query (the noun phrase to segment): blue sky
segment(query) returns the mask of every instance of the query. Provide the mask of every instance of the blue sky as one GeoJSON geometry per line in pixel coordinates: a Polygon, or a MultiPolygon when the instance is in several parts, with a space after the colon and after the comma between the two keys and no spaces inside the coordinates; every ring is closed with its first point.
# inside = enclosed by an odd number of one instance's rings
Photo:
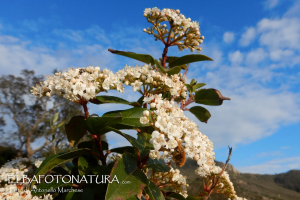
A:
{"type": "MultiPolygon", "coordinates": [[[[224,96],[231,97],[232,101],[227,101],[220,107],[206,107],[211,111],[212,117],[207,124],[198,123],[200,131],[208,136],[214,143],[217,161],[225,161],[228,153],[227,145],[234,147],[231,162],[240,172],[261,173],[278,173],[285,172],[291,169],[300,169],[300,135],[300,78],[300,1],[284,0],[248,1],[219,0],[211,1],[135,1],[68,1],[64,0],[40,1],[11,1],[2,2],[0,8],[0,64],[1,74],[18,74],[23,69],[33,69],[39,74],[44,75],[51,74],[53,69],[61,70],[70,67],[85,67],[89,65],[99,66],[103,69],[108,68],[114,71],[123,68],[126,64],[131,65],[142,64],[127,58],[119,57],[108,52],[107,48],[150,54],[157,58],[161,56],[163,46],[141,30],[150,26],[143,16],[143,9],[151,7],[180,9],[181,13],[193,20],[199,21],[201,32],[205,37],[201,53],[213,58],[215,62],[204,62],[191,64],[188,79],[196,78],[197,81],[206,83],[208,88],[215,88],[220,90],[224,96]]],[[[126,141],[114,134],[108,134],[109,143],[113,146],[124,145],[126,141]]],[[[122,107],[116,105],[101,107],[91,106],[91,112],[100,113],[122,107]]],[[[132,101],[136,100],[139,95],[131,92],[129,87],[122,97],[132,101]]],[[[179,52],[174,48],[169,50],[169,55],[182,55],[190,53],[190,51],[179,52]]],[[[191,114],[187,113],[195,122],[196,120],[191,114]]],[[[112,94],[121,95],[114,92],[112,94]]]]}

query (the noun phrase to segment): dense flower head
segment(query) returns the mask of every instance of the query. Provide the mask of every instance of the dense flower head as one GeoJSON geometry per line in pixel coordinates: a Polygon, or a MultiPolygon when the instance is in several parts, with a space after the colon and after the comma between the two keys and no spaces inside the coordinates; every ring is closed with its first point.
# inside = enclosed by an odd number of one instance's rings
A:
{"type": "Polygon", "coordinates": [[[33,168],[36,167],[37,169],[45,158],[37,158],[39,159],[31,158],[16,158],[6,163],[1,167],[0,172],[0,183],[5,184],[3,185],[5,186],[0,188],[0,199],[7,200],[27,200],[31,199],[36,200],[40,199],[51,200],[53,199],[51,195],[47,194],[42,197],[33,196],[32,197],[31,192],[28,188],[29,188],[29,183],[25,183],[19,182],[18,184],[14,183],[22,180],[23,175],[30,177],[34,172],[33,168]],[[9,180],[7,179],[10,178],[9,180]]]}
{"type": "Polygon", "coordinates": [[[169,172],[160,172],[152,171],[151,178],[152,182],[156,183],[157,186],[163,188],[171,187],[174,191],[175,192],[177,192],[185,197],[187,197],[187,189],[188,185],[186,182],[187,177],[180,174],[180,170],[178,169],[173,169],[172,166],[169,172]]]}
{"type": "Polygon", "coordinates": [[[50,97],[54,95],[60,95],[72,101],[78,101],[83,98],[88,101],[96,97],[99,92],[106,91],[112,89],[124,93],[124,84],[127,85],[132,86],[134,92],[141,90],[143,85],[153,88],[160,88],[161,90],[170,91],[171,95],[176,98],[185,98],[187,89],[184,80],[180,79],[179,75],[175,74],[170,77],[166,74],[155,71],[152,67],[148,65],[132,67],[126,65],[125,68],[115,73],[107,69],[100,71],[99,67],[88,66],[87,68],[69,68],[67,71],[59,72],[54,75],[48,76],[45,81],[31,90],[32,94],[36,96],[46,96],[50,97]]]}
{"type": "MultiPolygon", "coordinates": [[[[203,134],[198,130],[196,123],[190,120],[184,115],[183,110],[179,108],[177,104],[173,102],[166,99],[162,99],[162,95],[161,94],[157,95],[152,95],[144,98],[144,103],[150,104],[150,106],[152,109],[152,115],[153,126],[156,130],[152,132],[150,141],[153,145],[155,149],[150,152],[150,157],[153,159],[161,157],[167,159],[173,157],[176,152],[176,148],[182,145],[184,151],[189,157],[194,158],[199,166],[198,170],[198,174],[204,177],[208,175],[214,166],[214,158],[213,145],[211,141],[203,134]]],[[[148,122],[144,119],[146,115],[145,115],[140,119],[141,123],[148,122]]]]}
{"type": "Polygon", "coordinates": [[[16,158],[4,164],[0,169],[0,183],[3,182],[8,182],[8,176],[10,176],[12,177],[11,181],[20,181],[22,177],[22,175],[27,175],[27,174],[32,172],[32,164],[36,166],[38,168],[41,163],[44,159],[45,158],[34,159],[36,158],[16,158]],[[17,178],[19,180],[14,180],[17,178]]]}
{"type": "Polygon", "coordinates": [[[165,42],[163,38],[169,38],[170,46],[177,45],[180,51],[189,48],[193,52],[194,50],[201,51],[201,47],[198,46],[203,42],[204,36],[200,36],[199,23],[196,21],[191,21],[191,19],[186,17],[177,10],[169,9],[165,8],[161,10],[155,7],[153,8],[146,8],[144,11],[144,15],[147,19],[153,26],[143,30],[149,34],[153,34],[157,40],[161,40],[165,42]],[[166,24],[161,23],[166,21],[169,22],[170,30],[166,24]],[[170,38],[169,36],[170,33],[170,38]]]}

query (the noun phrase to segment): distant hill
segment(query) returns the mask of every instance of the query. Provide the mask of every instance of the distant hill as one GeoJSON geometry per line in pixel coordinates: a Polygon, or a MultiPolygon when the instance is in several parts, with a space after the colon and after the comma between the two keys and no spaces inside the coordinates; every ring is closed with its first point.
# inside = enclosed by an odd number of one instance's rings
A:
{"type": "MultiPolygon", "coordinates": [[[[286,173],[279,174],[273,175],[266,175],[245,173],[241,173],[236,170],[232,165],[228,165],[226,170],[229,174],[230,178],[233,183],[238,196],[247,198],[249,200],[300,200],[300,170],[292,170],[286,173]]],[[[180,168],[181,173],[187,177],[187,181],[190,186],[188,190],[188,194],[193,195],[198,195],[203,187],[202,181],[199,177],[195,176],[194,171],[198,166],[196,162],[188,158],[186,164],[180,168]]],[[[223,196],[223,195],[213,194],[210,199],[215,200],[226,200],[229,199],[223,196]]],[[[216,161],[217,165],[221,167],[225,164],[224,163],[216,161]]]]}

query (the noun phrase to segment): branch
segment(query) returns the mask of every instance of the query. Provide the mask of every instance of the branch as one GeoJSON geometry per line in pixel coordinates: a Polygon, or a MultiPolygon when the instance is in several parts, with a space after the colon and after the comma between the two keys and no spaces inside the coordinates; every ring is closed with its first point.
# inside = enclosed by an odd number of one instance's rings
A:
{"type": "Polygon", "coordinates": [[[32,155],[46,147],[48,144],[49,146],[49,141],[47,136],[46,139],[46,140],[44,144],[40,147],[34,150],[32,150],[32,155]]]}
{"type": "Polygon", "coordinates": [[[229,154],[225,164],[222,169],[222,170],[219,174],[217,179],[212,185],[210,188],[208,193],[207,196],[204,197],[204,200],[207,200],[208,196],[209,197],[213,190],[215,188],[223,174],[230,160],[230,158],[232,154],[232,147],[227,146],[229,147],[229,154]]]}

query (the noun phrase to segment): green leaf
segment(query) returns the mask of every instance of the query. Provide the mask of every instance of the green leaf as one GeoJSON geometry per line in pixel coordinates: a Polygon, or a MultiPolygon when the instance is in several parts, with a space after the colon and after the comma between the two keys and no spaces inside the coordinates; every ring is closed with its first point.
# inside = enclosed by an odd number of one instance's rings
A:
{"type": "Polygon", "coordinates": [[[161,65],[159,61],[155,59],[155,63],[157,67],[157,68],[161,73],[165,74],[167,73],[170,77],[170,75],[177,74],[181,71],[181,67],[179,66],[178,66],[171,68],[165,68],[161,65]]]}
{"type": "MultiPolygon", "coordinates": [[[[179,58],[180,57],[172,56],[168,56],[166,60],[167,63],[169,63],[169,67],[168,65],[169,68],[175,67],[174,66],[170,66],[170,62],[171,63],[175,60],[179,58]]],[[[178,66],[182,68],[180,69],[186,69],[187,65],[185,64],[178,66]]]]}
{"type": "MultiPolygon", "coordinates": [[[[37,170],[36,169],[35,176],[37,177],[40,175],[44,175],[56,166],[67,161],[68,160],[76,157],[90,153],[90,150],[88,149],[76,149],[71,151],[57,154],[50,156],[45,159],[37,170]]],[[[33,180],[30,186],[30,188],[37,182],[33,180]]]]}
{"type": "Polygon", "coordinates": [[[169,200],[169,198],[181,200],[186,200],[186,198],[180,194],[173,192],[167,192],[166,195],[169,200]]]}
{"type": "MultiPolygon", "coordinates": [[[[99,151],[94,141],[85,141],[80,143],[79,143],[77,147],[78,147],[78,149],[82,148],[86,148],[90,149],[95,152],[98,153],[99,153],[99,151]]],[[[108,143],[105,141],[101,141],[102,149],[104,150],[108,150],[108,143]]]]}
{"type": "Polygon", "coordinates": [[[155,64],[157,68],[157,71],[158,69],[161,73],[165,74],[166,73],[164,68],[163,67],[157,59],[155,59],[155,64]]]}
{"type": "Polygon", "coordinates": [[[56,166],[58,167],[54,167],[52,170],[57,173],[62,175],[66,175],[69,174],[67,170],[66,171],[63,167],[59,166],[56,166]]]}
{"type": "Polygon", "coordinates": [[[188,200],[202,200],[203,198],[204,197],[194,196],[189,196],[185,199],[188,200]]]}
{"type": "Polygon", "coordinates": [[[68,140],[71,147],[74,147],[79,141],[86,133],[87,132],[86,121],[84,117],[82,116],[75,116],[73,117],[72,117],[69,123],[65,125],[65,129],[66,131],[68,140]]]}
{"type": "Polygon", "coordinates": [[[82,196],[81,192],[68,192],[68,194],[66,196],[65,200],[82,200],[82,196]]]}
{"type": "Polygon", "coordinates": [[[196,91],[197,89],[202,87],[206,85],[205,83],[197,83],[193,86],[192,87],[193,91],[196,91]]]}
{"type": "Polygon", "coordinates": [[[52,122],[53,124],[57,121],[59,114],[60,113],[55,113],[53,117],[52,122]]]}
{"type": "Polygon", "coordinates": [[[136,195],[140,197],[144,188],[147,184],[147,178],[145,174],[138,168],[137,164],[136,159],[133,155],[129,153],[125,153],[124,155],[123,153],[122,159],[119,160],[115,163],[110,176],[112,180],[115,176],[121,182],[119,183],[115,181],[109,184],[108,185],[106,196],[105,200],[129,199],[131,197],[136,195]]]}
{"type": "Polygon", "coordinates": [[[194,99],[196,103],[208,105],[215,106],[222,105],[224,99],[225,100],[230,100],[230,98],[222,96],[221,92],[215,89],[202,89],[195,92],[195,94],[194,99]]]}
{"type": "Polygon", "coordinates": [[[83,155],[85,156],[80,156],[78,160],[78,171],[79,175],[84,176],[82,175],[89,174],[92,170],[92,169],[98,166],[98,161],[94,156],[90,155],[83,155]]]}
{"type": "Polygon", "coordinates": [[[189,111],[194,114],[197,118],[198,119],[202,122],[208,123],[207,122],[208,120],[211,116],[210,112],[206,109],[203,107],[199,106],[195,106],[191,108],[190,107],[189,111]]]}
{"type": "Polygon", "coordinates": [[[96,135],[103,134],[107,132],[105,129],[106,129],[106,126],[114,126],[122,121],[122,117],[121,113],[115,113],[108,117],[89,117],[86,119],[86,123],[87,129],[90,133],[96,135]]]}
{"type": "Polygon", "coordinates": [[[110,170],[109,170],[108,166],[107,166],[101,165],[103,166],[98,166],[91,171],[96,175],[100,175],[98,176],[103,175],[109,175],[110,174],[110,170]]]}
{"type": "Polygon", "coordinates": [[[115,132],[116,133],[122,136],[130,142],[133,146],[134,148],[135,146],[138,150],[141,145],[138,141],[138,140],[133,137],[118,130],[114,128],[110,127],[106,127],[106,130],[115,132]]]}
{"type": "Polygon", "coordinates": [[[135,151],[134,147],[130,146],[126,146],[122,147],[114,148],[110,150],[109,151],[122,154],[128,152],[134,154],[135,152],[135,151]]]}
{"type": "Polygon", "coordinates": [[[137,60],[138,60],[145,63],[154,65],[154,59],[151,55],[143,54],[138,54],[131,52],[129,52],[121,51],[110,49],[107,50],[110,51],[112,53],[120,55],[131,58],[137,60]]]}
{"type": "Polygon", "coordinates": [[[174,74],[176,74],[180,73],[181,69],[181,67],[180,66],[176,66],[174,67],[165,69],[165,72],[170,76],[174,74]]]}
{"type": "MultiPolygon", "coordinates": [[[[55,178],[54,181],[50,182],[50,180],[47,184],[46,182],[44,183],[39,184],[36,189],[32,189],[31,192],[32,195],[35,196],[40,196],[46,194],[44,193],[48,193],[47,191],[51,189],[52,190],[57,189],[55,188],[62,187],[72,185],[71,181],[70,183],[66,183],[62,182],[62,179],[58,179],[58,181],[57,182],[55,178]]],[[[69,181],[64,181],[67,182],[69,181]]]]}
{"type": "Polygon", "coordinates": [[[65,122],[64,120],[60,122],[56,127],[57,128],[58,128],[66,123],[65,122]]]}
{"type": "MultiPolygon", "coordinates": [[[[108,112],[102,115],[104,116],[101,117],[106,118],[113,118],[113,117],[118,115],[121,116],[121,121],[120,119],[119,124],[128,125],[128,126],[137,127],[141,127],[150,126],[147,124],[141,124],[140,122],[140,118],[143,117],[143,111],[147,110],[146,108],[142,108],[134,107],[136,108],[132,108],[125,110],[120,110],[108,112]]],[[[150,117],[150,121],[151,123],[151,119],[150,117]]],[[[151,112],[150,110],[149,112],[151,112]]]]}
{"type": "Polygon", "coordinates": [[[95,191],[94,190],[91,186],[87,186],[89,187],[85,187],[83,190],[82,197],[83,200],[93,200],[94,198],[95,191]]]}
{"type": "Polygon", "coordinates": [[[188,54],[190,55],[186,55],[178,58],[171,63],[170,62],[169,67],[179,66],[185,64],[194,63],[192,62],[207,61],[213,61],[212,59],[204,55],[200,54],[188,54]]]}
{"type": "Polygon", "coordinates": [[[154,184],[151,180],[148,180],[148,184],[145,188],[145,190],[149,196],[151,198],[149,199],[159,200],[163,200],[165,199],[162,193],[158,187],[158,186],[154,184]]]}
{"type": "Polygon", "coordinates": [[[162,172],[168,172],[170,171],[170,167],[169,166],[165,164],[164,160],[160,159],[159,160],[157,159],[152,159],[150,158],[146,164],[147,167],[150,168],[155,171],[162,172]]]}
{"type": "Polygon", "coordinates": [[[101,96],[95,96],[97,97],[89,101],[95,104],[101,104],[110,103],[121,104],[130,105],[136,107],[141,107],[141,105],[137,102],[129,102],[126,100],[118,97],[112,96],[103,95],[101,96]]]}
{"type": "Polygon", "coordinates": [[[153,145],[152,144],[151,145],[149,141],[151,138],[151,134],[147,134],[146,132],[141,132],[143,133],[138,133],[137,143],[138,141],[139,145],[138,147],[137,145],[137,147],[140,153],[141,158],[144,158],[148,153],[149,155],[150,150],[153,149],[153,145]]]}

